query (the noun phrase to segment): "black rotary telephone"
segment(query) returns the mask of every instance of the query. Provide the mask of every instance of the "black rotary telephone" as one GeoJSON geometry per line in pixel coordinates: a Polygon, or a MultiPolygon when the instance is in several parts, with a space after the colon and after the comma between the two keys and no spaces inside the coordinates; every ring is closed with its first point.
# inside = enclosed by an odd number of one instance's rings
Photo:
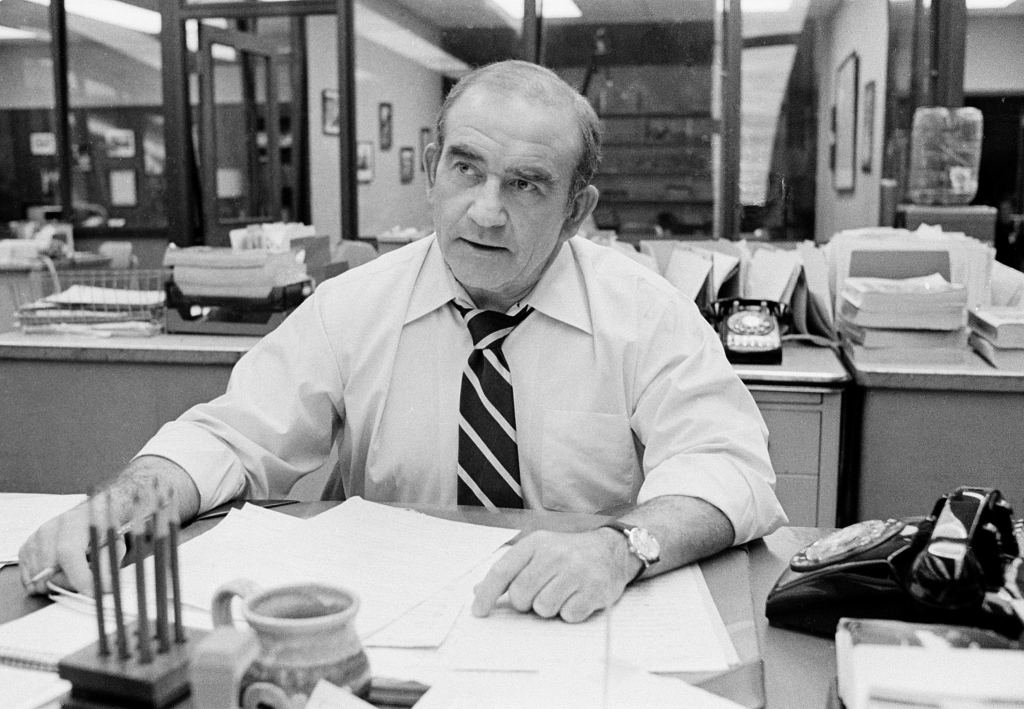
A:
{"type": "Polygon", "coordinates": [[[782,360],[782,348],[781,337],[788,309],[785,304],[770,300],[735,298],[724,298],[711,303],[709,320],[715,325],[721,339],[728,360],[733,363],[752,364],[779,364],[782,360]]]}
{"type": "Polygon", "coordinates": [[[928,517],[863,521],[820,538],[797,553],[768,596],[766,615],[771,625],[832,637],[840,617],[897,619],[905,621],[965,625],[992,629],[1014,639],[1023,636],[1024,624],[1018,610],[1024,602],[1024,574],[1019,543],[1020,522],[1014,525],[1010,506],[997,489],[962,486],[939,499],[928,517]]]}

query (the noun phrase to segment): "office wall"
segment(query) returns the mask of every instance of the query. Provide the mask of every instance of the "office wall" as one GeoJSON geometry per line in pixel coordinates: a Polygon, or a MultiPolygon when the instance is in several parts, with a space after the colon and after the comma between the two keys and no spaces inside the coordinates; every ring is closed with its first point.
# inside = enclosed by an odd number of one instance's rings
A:
{"type": "Polygon", "coordinates": [[[969,94],[988,93],[1015,95],[1024,94],[1024,15],[994,16],[974,16],[969,18],[967,28],[964,91],[969,94]]]}
{"type": "MultiPolygon", "coordinates": [[[[356,140],[373,142],[373,181],[358,186],[360,236],[373,236],[394,226],[421,228],[429,225],[425,173],[420,169],[420,128],[432,128],[441,102],[442,76],[365,38],[356,37],[356,140]],[[378,105],[382,102],[392,103],[392,147],[382,152],[378,139],[378,105]],[[413,147],[415,161],[412,182],[401,184],[399,159],[401,147],[413,147]]],[[[339,175],[338,137],[324,134],[322,130],[321,90],[337,86],[336,61],[336,30],[334,18],[316,16],[307,21],[308,45],[310,49],[309,72],[311,204],[313,222],[319,232],[336,237],[340,234],[339,175]]]]}
{"type": "Polygon", "coordinates": [[[886,84],[888,20],[888,4],[886,0],[842,0],[831,15],[823,20],[818,35],[822,40],[815,45],[815,62],[819,69],[819,107],[815,239],[818,243],[827,242],[836,231],[848,228],[877,225],[879,212],[879,188],[884,120],[884,100],[886,84]],[[856,52],[859,61],[857,114],[855,123],[857,136],[856,153],[858,157],[853,190],[840,192],[834,188],[829,149],[833,142],[831,110],[835,102],[835,84],[836,69],[852,52],[856,52]],[[871,81],[875,82],[873,129],[872,170],[866,173],[859,168],[864,116],[864,86],[871,81]]]}

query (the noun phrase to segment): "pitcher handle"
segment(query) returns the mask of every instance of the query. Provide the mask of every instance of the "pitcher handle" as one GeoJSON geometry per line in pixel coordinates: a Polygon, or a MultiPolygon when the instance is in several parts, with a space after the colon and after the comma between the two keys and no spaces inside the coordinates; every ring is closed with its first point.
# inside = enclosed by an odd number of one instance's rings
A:
{"type": "Polygon", "coordinates": [[[235,579],[220,586],[214,594],[212,605],[212,619],[214,627],[223,626],[233,626],[232,607],[232,599],[237,596],[244,600],[259,591],[260,587],[253,581],[246,579],[235,579]]]}

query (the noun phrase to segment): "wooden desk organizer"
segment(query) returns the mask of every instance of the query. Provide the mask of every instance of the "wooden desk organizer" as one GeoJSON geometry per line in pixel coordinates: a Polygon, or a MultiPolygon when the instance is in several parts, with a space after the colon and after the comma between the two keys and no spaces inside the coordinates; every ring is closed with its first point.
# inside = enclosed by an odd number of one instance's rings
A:
{"type": "MultiPolygon", "coordinates": [[[[58,675],[72,683],[71,695],[63,704],[64,709],[124,708],[141,709],[164,709],[177,706],[190,695],[189,678],[189,658],[195,643],[207,632],[186,628],[184,643],[171,642],[168,651],[161,653],[154,651],[152,662],[142,665],[136,657],[120,659],[115,650],[105,656],[99,655],[99,644],[95,643],[61,660],[58,665],[58,675]]],[[[127,627],[129,639],[136,637],[136,625],[127,627]]]]}

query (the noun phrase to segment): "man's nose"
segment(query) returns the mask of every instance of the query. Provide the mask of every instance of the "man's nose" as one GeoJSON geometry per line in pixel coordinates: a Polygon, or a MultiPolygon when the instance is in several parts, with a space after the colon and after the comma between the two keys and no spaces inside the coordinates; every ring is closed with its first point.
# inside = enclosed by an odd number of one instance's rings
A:
{"type": "Polygon", "coordinates": [[[478,185],[468,213],[469,217],[480,227],[487,228],[503,226],[506,222],[507,216],[501,198],[501,181],[496,179],[489,179],[478,185]]]}

